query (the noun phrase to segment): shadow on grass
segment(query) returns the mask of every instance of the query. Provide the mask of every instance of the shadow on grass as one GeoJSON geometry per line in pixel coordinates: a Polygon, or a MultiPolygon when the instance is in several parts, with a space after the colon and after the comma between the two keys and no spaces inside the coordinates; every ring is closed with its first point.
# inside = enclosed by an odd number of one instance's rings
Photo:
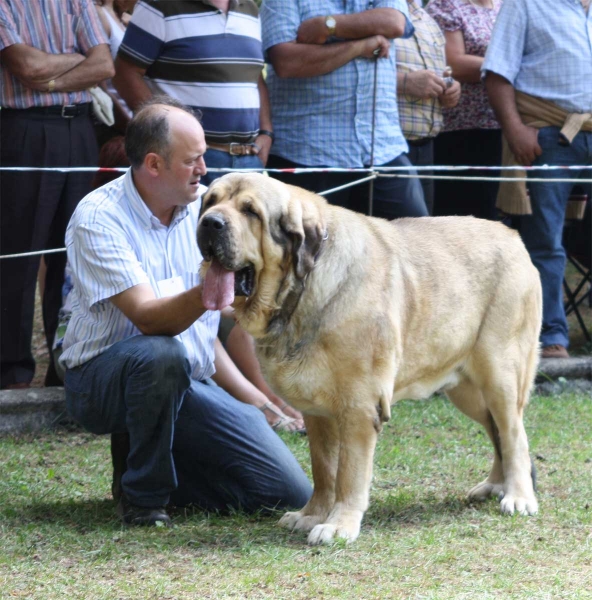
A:
{"type": "Polygon", "coordinates": [[[106,500],[72,500],[49,502],[35,502],[18,506],[4,504],[0,513],[4,529],[16,531],[37,531],[59,530],[60,539],[69,544],[73,538],[97,535],[103,539],[119,538],[119,532],[127,532],[124,537],[136,539],[156,535],[160,544],[172,549],[182,547],[239,550],[247,545],[262,546],[273,544],[302,546],[303,539],[282,528],[276,527],[277,522],[284,511],[275,510],[256,513],[246,513],[238,511],[228,514],[210,513],[191,508],[175,508],[170,511],[174,528],[143,528],[123,526],[116,514],[115,502],[106,500]]]}
{"type": "Polygon", "coordinates": [[[471,502],[465,498],[450,495],[445,497],[429,494],[424,497],[418,497],[406,492],[401,492],[373,501],[365,519],[366,523],[382,527],[390,527],[395,528],[421,526],[454,520],[464,517],[473,517],[476,511],[490,512],[498,503],[494,498],[484,502],[471,502]]]}

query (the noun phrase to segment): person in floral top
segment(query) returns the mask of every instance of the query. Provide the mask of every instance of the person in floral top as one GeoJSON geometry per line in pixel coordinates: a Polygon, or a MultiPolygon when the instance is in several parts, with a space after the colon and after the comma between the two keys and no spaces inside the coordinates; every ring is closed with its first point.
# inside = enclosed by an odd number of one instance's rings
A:
{"type": "MultiPolygon", "coordinates": [[[[446,165],[476,165],[495,166],[501,164],[501,133],[500,126],[489,103],[480,70],[502,0],[431,0],[426,9],[444,31],[446,42],[446,58],[455,79],[461,82],[462,92],[460,100],[456,107],[444,110],[444,122],[442,133],[435,139],[435,164],[446,165]]],[[[482,218],[497,219],[495,204],[499,183],[487,181],[436,181],[434,215],[472,215],[482,218]]],[[[458,175],[481,176],[498,176],[498,171],[470,171],[458,175]]]]}

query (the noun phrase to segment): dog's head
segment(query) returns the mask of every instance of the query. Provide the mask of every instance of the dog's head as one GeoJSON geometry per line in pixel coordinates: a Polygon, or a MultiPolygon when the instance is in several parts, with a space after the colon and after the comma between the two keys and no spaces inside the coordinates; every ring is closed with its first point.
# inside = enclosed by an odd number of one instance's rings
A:
{"type": "Polygon", "coordinates": [[[203,294],[204,305],[212,311],[233,303],[241,324],[254,335],[263,335],[273,313],[281,308],[291,289],[303,281],[314,266],[325,232],[323,214],[326,203],[324,199],[294,186],[290,186],[263,175],[254,173],[232,173],[215,180],[204,197],[197,233],[198,244],[205,261],[202,272],[205,276],[203,294]]]}

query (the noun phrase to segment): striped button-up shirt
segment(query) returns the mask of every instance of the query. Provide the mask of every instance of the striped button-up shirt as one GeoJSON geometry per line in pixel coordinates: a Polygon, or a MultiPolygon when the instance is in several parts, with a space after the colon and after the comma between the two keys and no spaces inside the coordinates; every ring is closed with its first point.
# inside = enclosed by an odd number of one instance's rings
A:
{"type": "MultiPolygon", "coordinates": [[[[178,207],[169,227],[164,226],[150,211],[135,188],[131,168],[126,174],[87,195],[78,205],[66,231],[66,244],[73,277],[72,313],[63,344],[64,351],[59,361],[68,368],[73,368],[93,358],[117,342],[141,333],[109,299],[113,296],[139,284],[149,283],[158,297],[168,296],[175,282],[176,292],[196,286],[200,281],[199,270],[202,258],[196,243],[196,232],[201,202],[200,198],[186,207],[178,207]]],[[[214,344],[219,322],[219,311],[207,311],[191,326],[177,337],[185,346],[192,368],[192,377],[198,381],[214,374],[214,344]]]]}
{"type": "Polygon", "coordinates": [[[586,14],[580,0],[505,0],[498,16],[482,68],[483,72],[492,71],[507,79],[517,90],[554,103],[568,112],[583,113],[592,112],[592,9],[586,14]]]}
{"type": "MultiPolygon", "coordinates": [[[[275,137],[273,153],[290,161],[309,166],[362,167],[370,164],[373,122],[373,105],[376,100],[376,114],[374,164],[381,165],[389,162],[408,149],[399,125],[396,89],[395,47],[391,44],[390,56],[376,61],[358,57],[326,75],[306,78],[279,78],[272,66],[268,67],[267,81],[272,109],[275,137]],[[374,98],[375,63],[377,66],[377,92],[374,98]]],[[[264,51],[278,44],[295,41],[301,22],[313,17],[363,12],[371,7],[398,9],[406,18],[406,37],[412,34],[413,28],[409,20],[406,0],[377,0],[373,2],[358,0],[265,0],[261,9],[264,51]]]]}
{"type": "Polygon", "coordinates": [[[260,101],[258,83],[264,64],[261,42],[261,29],[256,3],[252,0],[231,0],[227,15],[207,2],[196,0],[189,2],[182,0],[141,0],[136,7],[119,50],[119,56],[146,70],[146,82],[155,94],[167,94],[202,112],[202,124],[208,142],[222,143],[237,142],[243,143],[252,141],[258,136],[260,101]]]}
{"type": "MultiPolygon", "coordinates": [[[[409,0],[410,19],[416,31],[411,38],[395,40],[397,72],[406,73],[421,70],[430,70],[442,77],[446,65],[445,54],[445,38],[437,23],[415,1],[409,0]]],[[[439,133],[442,126],[442,109],[439,100],[434,98],[424,99],[412,99],[399,94],[398,101],[400,126],[406,139],[411,140],[417,140],[429,137],[434,137],[439,133]]]]}
{"type": "MultiPolygon", "coordinates": [[[[90,48],[108,41],[91,0],[0,0],[0,51],[14,44],[26,44],[50,54],[69,54],[73,53],[86,54],[90,48]]],[[[2,107],[22,109],[37,106],[65,105],[91,102],[91,95],[86,91],[49,93],[30,89],[18,81],[4,66],[1,70],[0,103],[2,107]]]]}

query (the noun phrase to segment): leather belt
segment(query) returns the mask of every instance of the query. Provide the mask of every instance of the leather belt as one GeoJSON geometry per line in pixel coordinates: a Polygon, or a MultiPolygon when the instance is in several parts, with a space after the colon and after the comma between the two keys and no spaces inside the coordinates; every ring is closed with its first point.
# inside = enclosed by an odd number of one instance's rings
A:
{"type": "Polygon", "coordinates": [[[260,151],[260,147],[253,143],[249,144],[233,143],[226,144],[207,143],[207,147],[212,149],[229,153],[231,155],[239,156],[250,155],[258,155],[260,151]]]}
{"type": "Polygon", "coordinates": [[[2,110],[3,113],[9,113],[25,115],[30,114],[37,114],[51,116],[58,116],[64,118],[73,118],[75,117],[89,115],[91,111],[91,103],[83,103],[85,104],[65,105],[57,105],[45,107],[33,107],[22,109],[9,108],[3,107],[2,110]]]}

